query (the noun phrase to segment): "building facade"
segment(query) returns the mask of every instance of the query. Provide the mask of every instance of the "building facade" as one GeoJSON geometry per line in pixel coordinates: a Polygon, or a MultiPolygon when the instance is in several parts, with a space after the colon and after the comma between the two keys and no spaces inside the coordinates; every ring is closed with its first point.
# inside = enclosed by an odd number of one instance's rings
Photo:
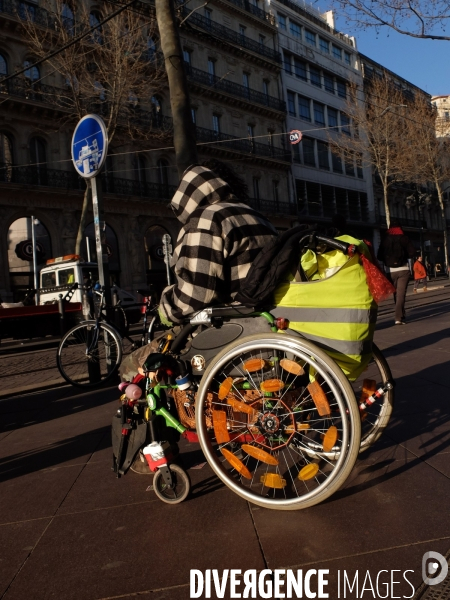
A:
{"type": "Polygon", "coordinates": [[[346,218],[349,230],[359,236],[370,239],[376,225],[372,191],[372,178],[370,168],[365,167],[357,160],[344,160],[342,156],[331,151],[330,143],[340,133],[351,135],[350,120],[346,112],[349,101],[350,89],[362,91],[363,81],[355,39],[335,30],[332,12],[322,14],[306,3],[289,0],[271,0],[271,7],[277,18],[280,49],[283,55],[283,85],[287,106],[287,118],[288,130],[298,130],[302,132],[302,142],[292,146],[293,160],[292,172],[294,193],[297,200],[300,220],[329,225],[334,214],[340,214],[346,218]]]}
{"type": "MultiPolygon", "coordinates": [[[[200,160],[215,157],[232,164],[248,185],[251,204],[266,214],[279,229],[288,228],[296,216],[296,209],[289,194],[290,151],[285,140],[285,104],[280,86],[281,56],[276,46],[277,27],[274,19],[263,7],[240,0],[216,0],[203,9],[199,2],[182,10],[180,31],[200,160]]],[[[39,68],[27,69],[24,74],[0,85],[0,293],[3,300],[20,300],[26,289],[33,287],[32,263],[23,251],[23,242],[31,239],[31,216],[37,219],[36,230],[40,261],[74,252],[85,184],[75,173],[70,158],[70,142],[73,128],[54,126],[65,119],[64,109],[49,102],[50,94],[61,96],[67,82],[45,62],[39,68]]],[[[106,221],[106,233],[112,278],[132,292],[153,282],[161,288],[165,282],[165,267],[161,254],[161,236],[168,232],[174,244],[180,225],[167,206],[176,188],[178,177],[171,141],[171,125],[169,92],[166,85],[150,98],[136,100],[135,117],[162,133],[148,142],[147,151],[133,152],[132,144],[113,142],[102,178],[106,221]]],[[[26,3],[11,0],[0,3],[0,77],[32,64],[34,59],[26,42],[25,20],[32,19],[42,28],[54,27],[52,16],[55,10],[62,11],[67,22],[76,23],[76,6],[63,3],[50,9],[33,2],[26,3]]],[[[84,254],[95,258],[94,231],[91,214],[85,232],[84,254]]],[[[94,24],[102,19],[102,3],[84,4],[89,12],[89,22],[94,24]]],[[[149,63],[159,54],[157,33],[147,38],[149,63]]],[[[137,4],[145,19],[155,18],[152,5],[137,4]]]]}

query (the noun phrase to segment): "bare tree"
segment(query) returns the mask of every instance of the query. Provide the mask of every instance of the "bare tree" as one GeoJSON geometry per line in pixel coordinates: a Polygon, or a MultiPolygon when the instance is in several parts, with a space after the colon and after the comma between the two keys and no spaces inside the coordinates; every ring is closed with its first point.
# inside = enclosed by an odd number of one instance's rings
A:
{"type": "Polygon", "coordinates": [[[364,101],[361,96],[363,90],[351,89],[346,111],[351,126],[343,126],[341,117],[341,125],[340,132],[335,135],[330,132],[329,139],[333,154],[339,157],[344,156],[344,162],[353,163],[356,159],[361,166],[370,166],[375,177],[379,179],[382,188],[387,225],[390,225],[389,191],[396,181],[404,181],[407,158],[407,140],[405,134],[405,122],[404,113],[405,99],[401,91],[397,89],[386,73],[381,76],[375,75],[370,79],[365,79],[364,101]]]}
{"type": "MultiPolygon", "coordinates": [[[[47,61],[48,69],[59,74],[62,86],[58,87],[33,82],[33,74],[24,80],[34,93],[45,97],[47,102],[60,109],[61,116],[54,129],[73,127],[80,118],[91,112],[101,115],[105,122],[110,143],[115,138],[125,145],[155,138],[160,138],[165,135],[161,128],[160,115],[153,114],[151,99],[166,82],[164,67],[156,49],[157,27],[154,15],[150,12],[147,16],[128,10],[114,17],[83,40],[66,48],[47,61]]],[[[56,9],[52,14],[52,27],[43,28],[30,19],[24,21],[30,53],[38,59],[47,56],[51,50],[61,48],[82,31],[96,26],[115,9],[103,2],[102,14],[90,10],[86,4],[78,4],[75,13],[69,5],[61,0],[56,0],[56,9]]],[[[90,194],[88,185],[84,199],[75,252],[79,254],[89,206],[90,194]]]]}
{"type": "Polygon", "coordinates": [[[380,28],[384,26],[391,28],[397,32],[414,38],[440,40],[450,40],[450,36],[444,33],[450,19],[450,3],[446,0],[393,0],[389,2],[385,0],[334,0],[334,5],[339,13],[345,17],[348,24],[364,29],[368,27],[380,28]]]}
{"type": "MultiPolygon", "coordinates": [[[[438,115],[436,110],[425,97],[417,96],[409,112],[409,118],[406,124],[408,129],[407,137],[409,141],[408,164],[409,168],[408,179],[420,186],[427,187],[431,186],[437,193],[441,217],[444,225],[444,248],[445,260],[447,267],[449,262],[447,230],[445,216],[444,193],[446,185],[450,183],[450,145],[448,121],[438,115]]],[[[414,198],[414,202],[416,205],[421,198],[414,198]]],[[[426,193],[425,198],[430,201],[430,195],[426,193]]]]}

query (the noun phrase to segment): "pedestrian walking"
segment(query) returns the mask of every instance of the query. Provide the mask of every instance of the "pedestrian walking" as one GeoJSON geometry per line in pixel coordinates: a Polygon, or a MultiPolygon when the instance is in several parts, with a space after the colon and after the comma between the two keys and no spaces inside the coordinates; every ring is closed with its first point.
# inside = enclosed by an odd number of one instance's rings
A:
{"type": "Polygon", "coordinates": [[[415,256],[415,249],[409,238],[404,234],[399,219],[392,219],[390,227],[382,241],[378,251],[377,258],[384,263],[384,269],[388,278],[393,284],[396,289],[394,296],[395,308],[395,325],[405,325],[405,304],[406,292],[410,276],[410,269],[407,261],[415,256]]]}
{"type": "Polygon", "coordinates": [[[414,288],[413,292],[417,294],[418,287],[421,282],[423,282],[423,292],[427,291],[427,278],[426,280],[427,275],[422,256],[419,256],[415,262],[413,267],[414,277],[414,288]]]}

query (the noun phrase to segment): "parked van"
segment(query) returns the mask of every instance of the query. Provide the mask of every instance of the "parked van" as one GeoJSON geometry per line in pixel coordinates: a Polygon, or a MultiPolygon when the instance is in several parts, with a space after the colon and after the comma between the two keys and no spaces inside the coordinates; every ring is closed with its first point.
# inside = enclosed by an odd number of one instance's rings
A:
{"type": "MultiPolygon", "coordinates": [[[[77,255],[73,254],[47,260],[46,266],[41,269],[40,276],[39,305],[57,302],[61,293],[64,297],[74,283],[78,283],[78,287],[70,298],[70,302],[82,302],[82,296],[83,292],[82,287],[94,285],[99,280],[98,267],[97,263],[91,262],[86,262],[77,255]]],[[[130,293],[117,286],[111,286],[111,294],[116,293],[122,307],[126,309],[136,303],[137,299],[130,293]]],[[[136,316],[141,313],[135,306],[133,310],[131,308],[127,310],[127,314],[136,312],[136,316]]],[[[137,322],[134,318],[129,322],[137,322]]]]}

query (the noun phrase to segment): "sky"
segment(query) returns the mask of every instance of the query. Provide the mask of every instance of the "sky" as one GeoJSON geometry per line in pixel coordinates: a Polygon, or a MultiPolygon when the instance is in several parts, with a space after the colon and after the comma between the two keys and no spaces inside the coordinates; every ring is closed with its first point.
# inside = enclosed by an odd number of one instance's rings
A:
{"type": "Polygon", "coordinates": [[[402,77],[432,95],[445,95],[450,94],[450,41],[443,41],[415,39],[405,35],[399,34],[389,28],[383,28],[377,33],[374,28],[369,28],[365,31],[361,30],[350,30],[343,20],[338,18],[335,27],[340,31],[356,37],[358,50],[369,57],[402,77]]]}

